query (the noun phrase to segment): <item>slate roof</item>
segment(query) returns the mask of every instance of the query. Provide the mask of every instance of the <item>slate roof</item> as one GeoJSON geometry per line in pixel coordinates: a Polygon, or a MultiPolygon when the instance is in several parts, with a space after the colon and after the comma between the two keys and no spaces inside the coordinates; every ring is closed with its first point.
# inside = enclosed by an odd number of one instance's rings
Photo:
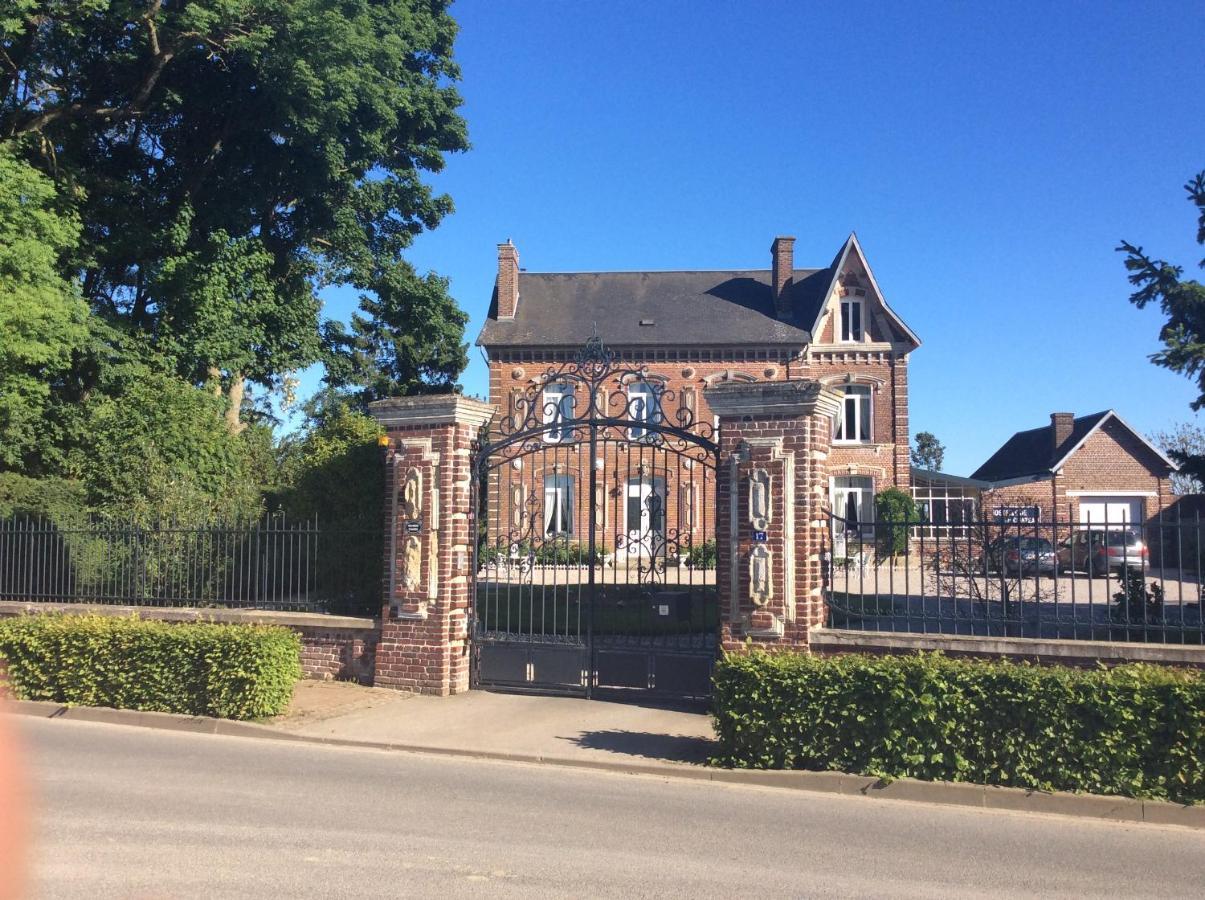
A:
{"type": "Polygon", "coordinates": [[[1113,419],[1133,434],[1173,471],[1178,468],[1167,456],[1111,410],[1074,418],[1071,434],[1058,448],[1053,448],[1052,425],[1015,433],[1001,448],[972,474],[972,478],[985,481],[998,482],[1021,477],[1047,475],[1061,466],[1089,435],[1109,419],[1113,419]]]}
{"type": "Polygon", "coordinates": [[[1070,449],[1078,445],[1110,412],[1105,411],[1075,418],[1070,437],[1056,450],[1053,446],[1052,425],[1018,432],[1008,439],[1002,447],[972,474],[972,478],[989,481],[998,481],[1033,475],[1048,474],[1070,449]]]}
{"type": "Polygon", "coordinates": [[[488,318],[476,342],[485,347],[531,346],[580,347],[596,331],[609,346],[787,345],[801,347],[811,342],[810,325],[815,321],[831,278],[831,269],[795,269],[789,290],[793,313],[789,320],[779,320],[774,313],[770,270],[565,273],[519,273],[519,302],[514,320],[497,320],[497,296],[493,297],[488,318]]]}

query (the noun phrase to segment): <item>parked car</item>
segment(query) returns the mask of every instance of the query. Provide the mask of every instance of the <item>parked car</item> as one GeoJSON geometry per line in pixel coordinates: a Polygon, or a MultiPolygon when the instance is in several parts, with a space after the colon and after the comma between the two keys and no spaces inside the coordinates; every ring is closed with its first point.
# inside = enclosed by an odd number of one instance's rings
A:
{"type": "Polygon", "coordinates": [[[989,544],[986,553],[990,570],[1002,571],[1007,575],[1054,573],[1057,563],[1057,556],[1054,548],[1050,541],[1044,538],[1014,535],[999,538],[989,544]]]}
{"type": "Polygon", "coordinates": [[[1145,563],[1148,555],[1148,549],[1136,531],[1128,528],[1108,529],[1092,529],[1079,530],[1060,545],[1058,552],[1058,566],[1061,571],[1072,570],[1087,571],[1091,576],[1102,575],[1127,567],[1141,568],[1145,563]]]}

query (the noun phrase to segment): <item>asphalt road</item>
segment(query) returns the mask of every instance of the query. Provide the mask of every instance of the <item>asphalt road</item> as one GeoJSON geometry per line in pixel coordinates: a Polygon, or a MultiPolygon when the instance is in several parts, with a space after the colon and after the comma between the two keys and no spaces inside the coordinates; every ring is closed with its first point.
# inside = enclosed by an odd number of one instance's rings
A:
{"type": "Polygon", "coordinates": [[[560,896],[863,896],[904,897],[1101,896],[1200,897],[1205,878],[1205,835],[1191,830],[964,809],[692,781],[172,732],[87,723],[22,718],[16,721],[33,768],[38,820],[35,830],[35,896],[79,898],[136,897],[253,897],[560,896]]]}

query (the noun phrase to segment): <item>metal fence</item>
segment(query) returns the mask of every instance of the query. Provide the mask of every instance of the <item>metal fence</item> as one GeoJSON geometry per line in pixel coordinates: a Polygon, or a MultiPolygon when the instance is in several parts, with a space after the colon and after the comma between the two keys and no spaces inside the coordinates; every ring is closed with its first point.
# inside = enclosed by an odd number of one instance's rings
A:
{"type": "Polygon", "coordinates": [[[291,521],[279,514],[251,522],[218,522],[194,527],[161,522],[149,527],[127,521],[91,518],[72,524],[22,516],[0,520],[0,599],[158,606],[190,606],[372,614],[380,609],[381,532],[362,528],[322,527],[316,519],[291,521]]]}
{"type": "Polygon", "coordinates": [[[1201,609],[1204,519],[1200,516],[1156,518],[1146,523],[1049,521],[1022,514],[1012,521],[979,519],[934,532],[918,522],[854,522],[833,515],[829,517],[825,572],[830,627],[872,631],[1189,644],[1205,643],[1201,609]]]}

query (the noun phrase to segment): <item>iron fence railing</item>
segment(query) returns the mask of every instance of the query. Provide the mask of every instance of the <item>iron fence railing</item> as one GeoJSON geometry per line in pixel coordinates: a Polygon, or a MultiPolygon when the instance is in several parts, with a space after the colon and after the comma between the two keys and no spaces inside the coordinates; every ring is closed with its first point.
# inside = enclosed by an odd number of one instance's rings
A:
{"type": "Polygon", "coordinates": [[[1123,521],[1080,522],[1041,520],[1028,510],[1010,521],[979,519],[934,532],[923,523],[910,521],[857,522],[830,515],[824,565],[830,627],[875,631],[1188,644],[1205,643],[1201,606],[1205,519],[1158,516],[1142,524],[1123,521]]]}
{"type": "Polygon", "coordinates": [[[257,521],[212,523],[199,526],[159,523],[149,526],[108,518],[89,518],[71,524],[23,516],[0,520],[0,600],[116,604],[143,606],[192,606],[370,614],[380,611],[380,530],[348,526],[322,527],[316,519],[290,520],[274,514],[257,521]]]}

